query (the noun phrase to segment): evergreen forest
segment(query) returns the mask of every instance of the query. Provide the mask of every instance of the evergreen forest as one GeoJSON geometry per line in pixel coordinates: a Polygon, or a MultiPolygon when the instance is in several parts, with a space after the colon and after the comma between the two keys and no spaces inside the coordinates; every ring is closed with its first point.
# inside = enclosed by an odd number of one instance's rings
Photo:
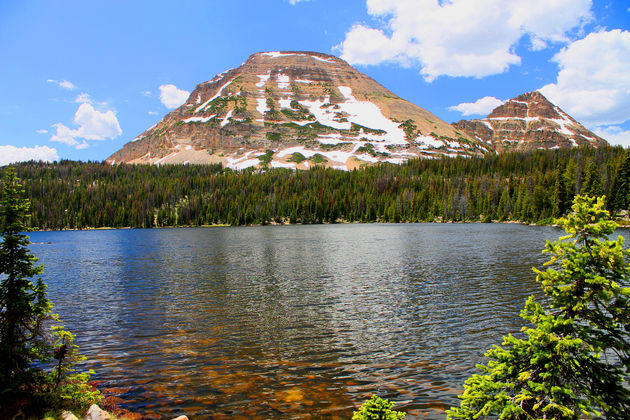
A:
{"type": "MultiPolygon", "coordinates": [[[[97,162],[62,161],[53,163],[29,162],[14,165],[18,176],[23,180],[32,211],[31,228],[55,230],[112,227],[148,228],[152,227],[292,223],[480,221],[517,221],[525,223],[549,223],[568,212],[574,195],[607,195],[607,207],[617,214],[628,209],[630,202],[630,151],[619,147],[540,150],[529,153],[508,153],[475,158],[450,158],[411,160],[401,165],[381,164],[347,172],[319,167],[304,171],[281,169],[254,169],[235,171],[216,165],[173,165],[155,166],[133,165],[109,165],[97,162]]],[[[0,168],[1,176],[7,168],[0,168]]]]}

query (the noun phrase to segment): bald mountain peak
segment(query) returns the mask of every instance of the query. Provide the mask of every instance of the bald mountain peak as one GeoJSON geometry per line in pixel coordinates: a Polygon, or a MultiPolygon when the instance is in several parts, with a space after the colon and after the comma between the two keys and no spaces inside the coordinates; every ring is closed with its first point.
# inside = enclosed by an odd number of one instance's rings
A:
{"type": "Polygon", "coordinates": [[[315,52],[297,51],[255,53],[238,68],[228,70],[197,86],[186,102],[107,159],[108,163],[219,163],[234,169],[262,166],[300,168],[322,165],[342,169],[350,169],[377,162],[400,163],[410,158],[460,155],[471,156],[484,154],[490,150],[487,144],[478,140],[423,109],[399,97],[337,57],[315,52]]]}

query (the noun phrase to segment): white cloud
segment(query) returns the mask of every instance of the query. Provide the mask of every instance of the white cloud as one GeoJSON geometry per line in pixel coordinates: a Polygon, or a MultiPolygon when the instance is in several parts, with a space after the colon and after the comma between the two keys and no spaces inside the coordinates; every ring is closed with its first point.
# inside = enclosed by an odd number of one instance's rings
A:
{"type": "Polygon", "coordinates": [[[559,106],[565,111],[589,127],[623,123],[630,118],[630,32],[617,29],[592,33],[580,40],[573,42],[554,56],[553,60],[558,63],[560,70],[555,83],[544,86],[540,90],[548,99],[559,106]]]}
{"type": "Polygon", "coordinates": [[[354,64],[375,64],[388,61],[406,65],[419,65],[426,80],[431,81],[442,75],[482,77],[503,72],[511,65],[519,64],[521,59],[515,52],[515,46],[528,34],[533,50],[545,48],[549,42],[567,42],[569,32],[591,19],[591,0],[514,0],[507,2],[503,0],[455,0],[439,2],[435,0],[366,0],[369,14],[386,22],[384,28],[373,28],[362,25],[354,25],[348,32],[344,41],[335,48],[342,52],[342,58],[354,64]]]}
{"type": "Polygon", "coordinates": [[[147,91],[149,90],[140,92],[142,96],[150,97],[152,95],[151,91],[147,91]]]}
{"type": "Polygon", "coordinates": [[[598,127],[593,130],[596,134],[605,139],[612,145],[621,145],[625,147],[630,147],[630,130],[624,130],[620,127],[616,126],[609,126],[607,127],[598,127]]]}
{"type": "Polygon", "coordinates": [[[71,90],[75,89],[76,87],[73,83],[67,80],[58,81],[53,79],[48,79],[47,82],[49,83],[53,83],[64,89],[71,90]]]}
{"type": "Polygon", "coordinates": [[[389,38],[382,30],[370,28],[362,25],[354,25],[346,35],[346,38],[340,48],[343,50],[342,58],[351,63],[356,64],[371,65],[389,61],[396,61],[404,65],[406,64],[404,50],[406,46],[404,42],[399,42],[399,45],[395,45],[395,40],[389,38]]]}
{"type": "Polygon", "coordinates": [[[174,84],[168,84],[159,86],[160,92],[160,100],[167,108],[171,109],[176,108],[180,106],[185,103],[190,94],[190,92],[183,90],[178,89],[174,84]]]}
{"type": "Polygon", "coordinates": [[[460,112],[463,116],[474,115],[486,115],[496,108],[505,102],[501,100],[490,96],[485,97],[481,98],[474,102],[470,103],[461,103],[455,106],[447,108],[452,111],[456,111],[460,112]]]}
{"type": "Polygon", "coordinates": [[[308,1],[310,0],[288,0],[291,5],[294,5],[300,2],[308,1]]]}
{"type": "Polygon", "coordinates": [[[51,135],[50,141],[58,142],[63,143],[70,146],[76,146],[79,142],[74,138],[76,135],[75,130],[73,130],[60,123],[57,123],[52,126],[56,128],[56,134],[51,135]]]}
{"type": "Polygon", "coordinates": [[[54,161],[59,159],[56,149],[45,146],[23,147],[19,148],[11,145],[7,145],[3,146],[0,146],[0,166],[3,166],[12,163],[31,160],[44,161],[54,161]]]}
{"type": "Polygon", "coordinates": [[[92,102],[88,94],[86,93],[81,93],[75,98],[75,102],[78,103],[92,103],[92,102]]]}
{"type": "Polygon", "coordinates": [[[81,149],[89,146],[84,140],[97,140],[112,139],[122,134],[116,115],[112,110],[101,112],[97,110],[89,103],[82,103],[77,110],[74,117],[74,121],[79,127],[74,130],[60,123],[52,125],[56,128],[56,133],[50,137],[50,141],[60,142],[81,149]],[[80,143],[76,138],[85,139],[80,143]]]}
{"type": "Polygon", "coordinates": [[[77,96],[74,100],[75,103],[86,103],[94,105],[107,106],[107,102],[99,102],[95,101],[86,93],[81,93],[77,95],[77,96]]]}
{"type": "Polygon", "coordinates": [[[40,134],[44,134],[48,133],[48,130],[44,129],[40,129],[36,130],[36,133],[40,134]]]}
{"type": "Polygon", "coordinates": [[[530,46],[530,50],[535,51],[539,51],[543,50],[548,47],[548,46],[547,42],[539,38],[535,37],[531,37],[530,40],[531,44],[530,46]]]}
{"type": "Polygon", "coordinates": [[[158,112],[154,111],[148,111],[148,114],[151,115],[158,115],[158,112]]]}

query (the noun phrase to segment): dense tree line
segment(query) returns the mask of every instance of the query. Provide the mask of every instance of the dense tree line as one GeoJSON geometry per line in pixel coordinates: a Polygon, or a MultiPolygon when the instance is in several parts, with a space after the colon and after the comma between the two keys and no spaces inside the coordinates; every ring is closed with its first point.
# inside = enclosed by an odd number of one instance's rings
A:
{"type": "Polygon", "coordinates": [[[111,166],[103,163],[66,161],[54,163],[23,163],[16,166],[17,173],[23,180],[32,205],[32,227],[42,229],[78,229],[92,227],[138,227],[191,226],[215,224],[241,225],[275,223],[375,222],[468,221],[498,221],[546,222],[567,212],[576,194],[607,195],[609,208],[614,211],[627,210],[630,203],[630,152],[617,146],[597,149],[588,148],[493,155],[476,158],[451,158],[412,160],[402,165],[382,164],[348,172],[317,167],[306,171],[279,169],[233,171],[217,165],[111,166]]]}

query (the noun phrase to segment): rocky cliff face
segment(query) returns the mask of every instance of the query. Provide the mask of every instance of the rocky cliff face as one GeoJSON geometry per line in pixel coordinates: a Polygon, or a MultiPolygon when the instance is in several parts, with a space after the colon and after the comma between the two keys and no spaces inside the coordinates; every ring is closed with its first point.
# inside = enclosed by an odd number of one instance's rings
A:
{"type": "Polygon", "coordinates": [[[588,130],[558,107],[550,102],[540,92],[529,92],[508,101],[495,109],[484,119],[467,121],[463,120],[453,124],[455,128],[484,143],[495,152],[500,153],[507,151],[529,151],[539,149],[546,149],[567,148],[579,146],[589,146],[598,147],[608,144],[605,140],[588,130]]]}
{"type": "Polygon", "coordinates": [[[263,166],[297,168],[307,168],[317,164],[343,169],[350,169],[367,164],[383,161],[397,163],[416,157],[479,155],[493,149],[491,144],[441,120],[427,111],[400,98],[340,59],[329,55],[311,52],[266,52],[254,54],[240,67],[225,72],[196,87],[184,105],[165,116],[162,121],[150,128],[106,160],[110,163],[221,163],[225,166],[237,169],[263,166]]]}

